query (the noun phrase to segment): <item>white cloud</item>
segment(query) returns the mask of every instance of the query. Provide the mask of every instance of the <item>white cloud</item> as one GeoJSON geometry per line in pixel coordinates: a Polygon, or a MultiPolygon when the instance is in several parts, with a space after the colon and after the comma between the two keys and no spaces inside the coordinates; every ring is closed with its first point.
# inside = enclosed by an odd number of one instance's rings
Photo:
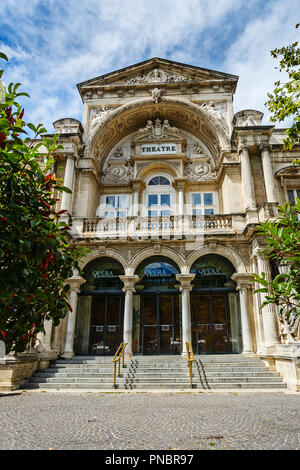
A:
{"type": "Polygon", "coordinates": [[[233,0],[109,0],[67,0],[63,2],[56,0],[9,0],[0,4],[0,30],[4,31],[0,39],[0,49],[8,54],[10,61],[4,81],[20,81],[32,97],[26,106],[27,118],[34,122],[42,121],[51,132],[52,122],[63,117],[81,118],[81,100],[75,86],[77,83],[154,56],[158,56],[239,75],[240,79],[235,101],[235,110],[252,107],[263,110],[266,93],[272,89],[274,78],[274,62],[268,50],[294,40],[294,20],[293,9],[296,10],[296,0],[280,0],[265,2],[263,8],[260,0],[239,1],[233,0]],[[242,23],[245,27],[236,40],[237,32],[242,23]],[[253,18],[253,10],[260,15],[257,19],[253,18]]]}
{"type": "MultiPolygon", "coordinates": [[[[298,0],[290,0],[288,8],[286,2],[271,2],[270,8],[263,12],[263,17],[255,19],[247,24],[246,28],[238,38],[226,52],[226,59],[223,65],[232,73],[240,76],[234,104],[235,112],[245,109],[257,109],[265,113],[264,120],[266,124],[269,122],[270,113],[264,105],[268,98],[267,93],[272,92],[274,88],[274,82],[277,80],[285,81],[287,75],[275,69],[280,62],[271,56],[270,51],[276,48],[280,48],[297,40],[299,36],[299,30],[295,29],[296,22],[294,13],[299,5],[298,0]]],[[[288,125],[288,121],[277,125],[277,127],[284,127],[284,125],[288,125]]]]}

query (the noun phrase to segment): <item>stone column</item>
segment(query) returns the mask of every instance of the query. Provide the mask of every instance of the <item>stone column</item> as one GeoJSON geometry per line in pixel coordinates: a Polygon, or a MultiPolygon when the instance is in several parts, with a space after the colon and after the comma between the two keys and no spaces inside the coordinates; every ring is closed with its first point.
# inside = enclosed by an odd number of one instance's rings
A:
{"type": "Polygon", "coordinates": [[[123,342],[127,344],[125,351],[125,358],[130,359],[132,356],[132,344],[133,322],[133,295],[135,292],[134,284],[139,281],[139,277],[136,275],[127,276],[123,275],[119,276],[122,282],[124,283],[123,292],[125,292],[124,318],[123,333],[123,342]]]}
{"type": "Polygon", "coordinates": [[[242,325],[243,355],[254,355],[252,342],[250,322],[248,307],[248,297],[247,290],[249,290],[251,286],[251,282],[253,279],[253,274],[245,273],[234,273],[232,278],[238,285],[237,290],[239,291],[240,299],[241,325],[242,325]]]}
{"type": "Polygon", "coordinates": [[[276,188],[275,184],[275,180],[272,167],[270,154],[268,146],[261,146],[260,149],[261,149],[261,153],[263,170],[267,200],[268,203],[273,203],[278,202],[278,197],[276,188]]]}
{"type": "Polygon", "coordinates": [[[184,195],[183,188],[179,188],[178,196],[179,200],[178,213],[178,215],[183,216],[184,214],[184,195]]]}
{"type": "Polygon", "coordinates": [[[178,214],[179,216],[183,216],[185,212],[184,207],[184,194],[186,181],[186,177],[182,178],[183,177],[176,177],[174,182],[173,185],[176,190],[178,193],[178,214]]]}
{"type": "Polygon", "coordinates": [[[256,210],[255,196],[253,183],[252,178],[251,168],[249,154],[249,149],[244,145],[241,149],[241,172],[242,182],[245,200],[246,206],[246,210],[256,210]]]}
{"type": "Polygon", "coordinates": [[[133,195],[133,217],[138,217],[139,209],[139,193],[138,189],[135,189],[133,195]]]}
{"type": "Polygon", "coordinates": [[[144,186],[144,183],[142,179],[136,178],[132,178],[131,181],[131,185],[133,192],[133,198],[132,203],[133,205],[131,213],[133,217],[138,217],[140,212],[139,207],[139,196],[144,186]]]}
{"type": "MultiPolygon", "coordinates": [[[[273,304],[268,304],[261,309],[263,322],[264,333],[265,347],[268,348],[278,343],[279,343],[278,324],[276,313],[273,304]]],[[[257,255],[257,259],[258,273],[261,274],[264,272],[266,276],[266,280],[271,281],[271,271],[269,259],[261,253],[257,255]]],[[[260,292],[261,298],[261,304],[265,301],[266,294],[260,292]]]]}
{"type": "Polygon", "coordinates": [[[67,324],[67,328],[65,341],[65,345],[63,357],[67,359],[71,359],[74,354],[74,343],[75,329],[76,323],[77,309],[78,293],[82,284],[87,281],[78,275],[66,280],[66,284],[70,284],[69,300],[70,306],[71,304],[72,311],[70,310],[68,314],[67,324]]]}
{"type": "Polygon", "coordinates": [[[181,284],[179,289],[182,294],[182,357],[187,357],[186,342],[192,342],[191,333],[191,324],[190,301],[190,292],[192,289],[191,283],[196,275],[194,274],[176,274],[176,278],[181,284]]]}
{"type": "MultiPolygon", "coordinates": [[[[77,158],[73,155],[68,155],[66,162],[65,172],[64,179],[64,186],[68,188],[72,191],[73,189],[73,183],[75,164],[75,158],[77,158]]],[[[69,213],[70,213],[71,205],[71,199],[72,195],[68,193],[64,192],[62,194],[61,206],[60,210],[65,210],[69,213]]]]}

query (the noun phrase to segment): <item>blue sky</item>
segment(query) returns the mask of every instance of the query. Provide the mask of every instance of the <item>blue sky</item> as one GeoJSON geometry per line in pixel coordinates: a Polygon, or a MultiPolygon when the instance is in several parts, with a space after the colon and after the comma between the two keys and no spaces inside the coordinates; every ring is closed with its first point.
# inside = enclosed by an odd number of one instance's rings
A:
{"type": "Polygon", "coordinates": [[[156,56],[237,75],[240,79],[234,102],[234,112],[250,108],[265,112],[263,123],[269,123],[269,114],[264,105],[268,92],[272,91],[275,81],[284,77],[275,69],[276,61],[271,57],[270,50],[287,45],[299,39],[299,29],[295,29],[295,24],[300,21],[295,12],[300,10],[299,0],[5,0],[0,3],[0,50],[9,57],[9,63],[5,67],[4,82],[22,82],[23,90],[30,94],[30,99],[23,99],[26,120],[35,123],[42,122],[49,132],[53,132],[52,122],[64,117],[81,119],[82,103],[76,87],[77,83],[156,56]]]}

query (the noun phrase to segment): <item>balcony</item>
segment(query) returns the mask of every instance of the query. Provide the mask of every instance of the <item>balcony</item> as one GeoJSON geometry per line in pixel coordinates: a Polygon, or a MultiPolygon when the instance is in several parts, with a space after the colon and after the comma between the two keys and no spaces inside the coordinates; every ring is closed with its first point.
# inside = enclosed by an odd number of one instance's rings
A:
{"type": "Polygon", "coordinates": [[[76,238],[103,239],[112,240],[120,239],[124,240],[153,239],[198,239],[208,234],[235,234],[240,233],[244,230],[246,222],[246,214],[213,214],[215,215],[191,216],[171,216],[149,217],[103,218],[91,218],[73,217],[71,222],[72,236],[76,238]]]}

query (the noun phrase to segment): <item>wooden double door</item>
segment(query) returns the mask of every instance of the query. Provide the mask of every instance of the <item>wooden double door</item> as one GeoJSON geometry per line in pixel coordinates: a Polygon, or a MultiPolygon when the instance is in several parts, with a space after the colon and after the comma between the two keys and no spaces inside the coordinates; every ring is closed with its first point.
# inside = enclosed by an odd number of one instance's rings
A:
{"type": "Polygon", "coordinates": [[[228,293],[220,293],[204,294],[195,292],[191,292],[191,313],[192,335],[192,341],[193,349],[195,354],[224,354],[232,352],[232,343],[228,293]]]}
{"type": "Polygon", "coordinates": [[[141,294],[141,320],[140,325],[141,351],[143,355],[158,354],[181,354],[181,321],[179,311],[180,311],[179,304],[180,298],[177,292],[171,293],[154,292],[150,293],[141,294]]]}
{"type": "Polygon", "coordinates": [[[89,343],[89,355],[114,355],[118,347],[123,340],[123,327],[124,305],[124,294],[108,294],[106,295],[94,296],[92,300],[89,343]]]}

